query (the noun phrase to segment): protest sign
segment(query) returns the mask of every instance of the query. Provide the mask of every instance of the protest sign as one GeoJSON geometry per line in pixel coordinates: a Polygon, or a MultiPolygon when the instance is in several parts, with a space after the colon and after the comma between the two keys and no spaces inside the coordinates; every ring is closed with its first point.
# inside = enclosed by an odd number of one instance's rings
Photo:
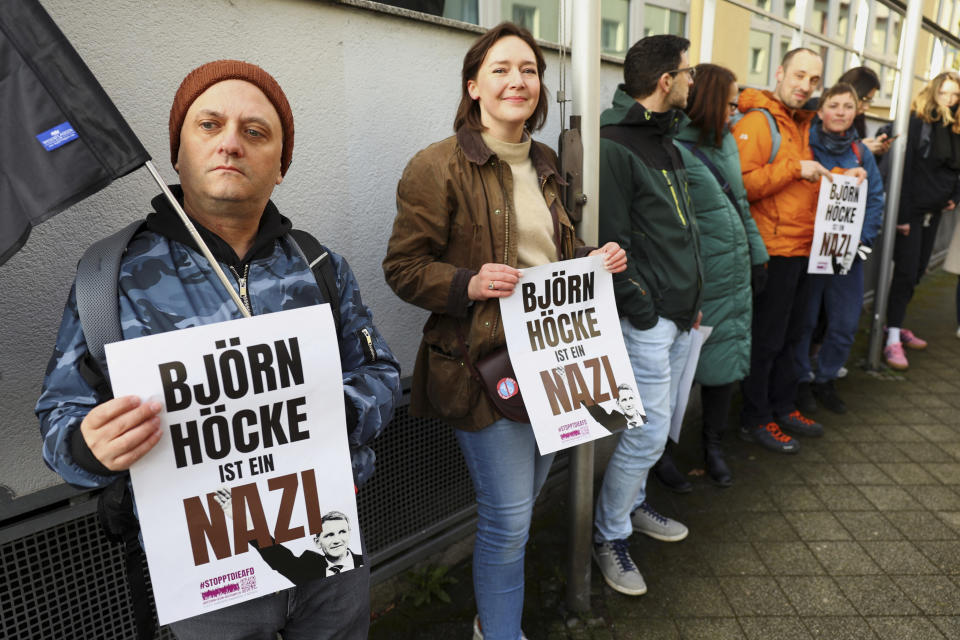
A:
{"type": "Polygon", "coordinates": [[[517,377],[516,384],[498,384],[499,393],[515,393],[519,385],[533,427],[540,453],[544,454],[600,438],[625,428],[642,428],[645,418],[621,332],[613,290],[612,276],[602,268],[602,257],[595,256],[523,269],[524,274],[511,297],[499,299],[511,362],[517,377]]]}
{"type": "MultiPolygon", "coordinates": [[[[153,449],[129,469],[160,622],[166,624],[331,575],[328,564],[350,550],[361,553],[353,480],[346,431],[339,349],[329,305],[319,305],[133,339],[105,346],[115,396],[133,395],[162,402],[162,437],[153,449]]],[[[361,556],[348,553],[335,573],[363,563],[361,556]]]]}
{"type": "Polygon", "coordinates": [[[821,176],[821,182],[815,222],[813,242],[808,263],[808,273],[821,275],[846,274],[852,266],[858,247],[866,209],[867,181],[857,184],[857,179],[851,176],[834,174],[832,182],[821,176]]]}

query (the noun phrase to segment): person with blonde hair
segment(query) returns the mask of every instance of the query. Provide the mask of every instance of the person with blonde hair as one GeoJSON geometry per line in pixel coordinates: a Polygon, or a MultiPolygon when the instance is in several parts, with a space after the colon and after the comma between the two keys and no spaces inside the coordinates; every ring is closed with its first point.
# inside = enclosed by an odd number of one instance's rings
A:
{"type": "Polygon", "coordinates": [[[933,78],[912,101],[894,252],[894,270],[886,316],[888,330],[884,358],[889,367],[905,371],[909,365],[903,348],[924,349],[928,344],[903,326],[907,306],[930,258],[942,211],[955,209],[960,189],[960,120],[957,113],[960,100],[960,75],[953,71],[945,71],[933,78]]]}

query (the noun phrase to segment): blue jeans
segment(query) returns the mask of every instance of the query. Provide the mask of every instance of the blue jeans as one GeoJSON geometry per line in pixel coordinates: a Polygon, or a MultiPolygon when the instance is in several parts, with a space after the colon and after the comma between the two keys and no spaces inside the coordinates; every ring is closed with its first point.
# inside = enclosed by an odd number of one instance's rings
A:
{"type": "Polygon", "coordinates": [[[319,579],[303,585],[265,595],[259,598],[173,623],[170,626],[178,640],[276,640],[278,632],[284,640],[365,640],[368,634],[370,613],[369,565],[365,565],[338,575],[319,579]]]}
{"type": "Polygon", "coordinates": [[[805,312],[802,336],[796,346],[795,357],[797,374],[801,382],[813,380],[819,384],[836,379],[837,373],[847,360],[855,337],[863,302],[863,262],[857,257],[846,275],[808,275],[810,297],[805,312]],[[827,326],[822,345],[819,351],[817,372],[813,372],[809,354],[812,337],[817,325],[822,304],[825,310],[827,326]]]}
{"type": "Polygon", "coordinates": [[[472,432],[456,430],[455,435],[468,467],[477,496],[478,522],[473,558],[473,579],[476,604],[485,640],[516,640],[520,639],[524,588],[524,557],[534,503],[547,476],[555,454],[539,456],[532,426],[501,418],[480,431],[472,432]]]}
{"type": "Polygon", "coordinates": [[[621,318],[621,326],[627,351],[631,361],[638,392],[648,420],[642,427],[621,432],[620,440],[607,466],[595,513],[595,542],[609,541],[628,538],[632,532],[630,515],[645,499],[645,484],[649,472],[664,450],[673,412],[676,405],[679,377],[690,349],[690,332],[677,329],[676,323],[661,317],[652,329],[642,330],[634,328],[626,318],[621,318]]]}

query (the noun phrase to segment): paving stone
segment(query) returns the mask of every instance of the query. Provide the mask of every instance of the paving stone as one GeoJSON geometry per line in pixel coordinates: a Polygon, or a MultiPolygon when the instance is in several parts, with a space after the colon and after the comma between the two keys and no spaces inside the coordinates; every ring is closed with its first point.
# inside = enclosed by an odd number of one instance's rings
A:
{"type": "Polygon", "coordinates": [[[700,616],[734,616],[733,612],[725,597],[717,579],[701,577],[662,577],[659,582],[652,584],[648,582],[648,589],[656,588],[664,594],[667,612],[675,617],[695,615],[700,616]]]}
{"type": "Polygon", "coordinates": [[[936,515],[949,526],[959,533],[960,533],[960,511],[935,511],[936,515]]]}
{"type": "Polygon", "coordinates": [[[938,629],[948,638],[952,640],[960,637],[960,616],[938,616],[929,618],[938,629]]]}
{"type": "Polygon", "coordinates": [[[894,481],[882,471],[879,467],[871,463],[868,462],[864,463],[840,463],[834,465],[839,472],[851,483],[857,485],[885,485],[894,484],[894,481]]]}
{"type": "Polygon", "coordinates": [[[916,576],[899,575],[891,577],[906,595],[925,613],[929,615],[960,615],[960,588],[948,578],[944,576],[916,576]]]}
{"type": "Polygon", "coordinates": [[[887,486],[876,485],[872,486],[861,486],[857,488],[881,511],[891,511],[916,509],[922,509],[922,506],[917,503],[910,494],[900,487],[894,486],[887,486]]]}
{"type": "Polygon", "coordinates": [[[782,576],[777,578],[778,583],[790,602],[796,609],[801,616],[843,616],[856,614],[854,607],[846,598],[837,584],[832,578],[820,576],[782,576]]]}
{"type": "Polygon", "coordinates": [[[825,571],[815,557],[803,543],[797,541],[793,542],[754,542],[753,546],[771,573],[776,576],[800,576],[823,575],[825,571]]]}
{"type": "Polygon", "coordinates": [[[812,640],[813,636],[809,633],[799,617],[738,617],[741,627],[749,640],[812,640]]]}
{"type": "Polygon", "coordinates": [[[900,463],[877,463],[878,467],[900,485],[939,485],[940,483],[918,463],[908,462],[900,463]]]}
{"type": "Polygon", "coordinates": [[[824,509],[824,505],[810,488],[805,486],[780,485],[768,487],[766,491],[775,506],[782,511],[818,511],[824,509]]]}
{"type": "Polygon", "coordinates": [[[807,462],[805,461],[792,464],[793,468],[804,480],[808,485],[838,485],[847,484],[848,481],[841,475],[834,465],[827,463],[823,463],[807,462]]]}
{"type": "Polygon", "coordinates": [[[886,512],[885,517],[901,531],[907,540],[949,540],[957,538],[957,533],[944,523],[932,513],[927,511],[906,511],[902,512],[886,512]]]}
{"type": "Polygon", "coordinates": [[[852,512],[835,512],[834,515],[851,534],[854,539],[859,541],[866,540],[903,540],[903,534],[879,512],[875,511],[867,512],[852,512]]]}
{"type": "MultiPolygon", "coordinates": [[[[913,424],[912,428],[926,439],[938,443],[953,442],[957,441],[958,433],[949,426],[939,423],[931,424],[913,424]]],[[[941,406],[949,406],[945,402],[941,406]]]]}
{"type": "Polygon", "coordinates": [[[735,618],[685,618],[676,620],[681,636],[685,640],[702,640],[706,638],[713,640],[744,640],[746,637],[735,618]]]}
{"type": "Polygon", "coordinates": [[[874,425],[865,420],[865,424],[851,424],[843,430],[848,443],[886,443],[886,439],[883,434],[878,433],[874,425]]]}
{"type": "Polygon", "coordinates": [[[882,573],[880,568],[863,549],[857,542],[812,542],[807,545],[823,566],[828,574],[836,576],[844,575],[849,576],[878,574],[882,573]]]}
{"type": "Polygon", "coordinates": [[[813,487],[812,491],[829,511],[875,511],[876,507],[855,487],[850,485],[824,485],[813,487]]]}
{"type": "Polygon", "coordinates": [[[943,483],[949,485],[956,485],[960,484],[960,462],[942,462],[940,463],[928,463],[924,465],[925,469],[943,483]]]}
{"type": "Polygon", "coordinates": [[[684,522],[697,539],[713,541],[743,541],[747,538],[742,525],[742,518],[736,514],[722,513],[687,513],[684,517],[684,522]]]}
{"type": "Polygon", "coordinates": [[[960,425],[960,413],[957,412],[955,408],[932,408],[927,410],[932,417],[943,424],[954,426],[960,425]]]}
{"type": "Polygon", "coordinates": [[[894,424],[876,423],[875,427],[877,434],[883,436],[886,441],[898,443],[918,443],[929,444],[922,436],[907,425],[921,423],[929,423],[937,421],[921,410],[911,409],[891,411],[891,415],[901,415],[907,417],[896,420],[894,424]]]}
{"type": "Polygon", "coordinates": [[[806,541],[823,540],[847,540],[851,538],[850,534],[829,511],[816,511],[814,512],[788,512],[783,515],[796,530],[801,539],[806,541]]]}
{"type": "Polygon", "coordinates": [[[924,618],[913,616],[907,617],[869,617],[865,619],[881,640],[941,640],[945,637],[932,622],[924,618]]]}
{"type": "Polygon", "coordinates": [[[850,442],[837,442],[825,447],[821,448],[820,452],[826,461],[831,463],[852,462],[867,462],[868,459],[857,445],[850,442]]]}
{"type": "Polygon", "coordinates": [[[857,446],[867,459],[875,463],[886,462],[908,462],[912,459],[906,455],[900,448],[893,443],[885,441],[868,442],[859,443],[857,446]]]}
{"type": "Polygon", "coordinates": [[[937,570],[916,547],[913,543],[905,541],[865,541],[861,543],[866,551],[880,566],[887,575],[905,575],[936,574],[937,570]]]}
{"type": "Polygon", "coordinates": [[[715,576],[768,575],[768,570],[750,543],[742,542],[731,542],[729,543],[714,543],[710,545],[710,552],[705,554],[705,559],[712,569],[715,576]]]}
{"type": "Polygon", "coordinates": [[[957,487],[938,485],[916,485],[903,487],[925,507],[935,511],[960,511],[960,494],[957,487]]]}
{"type": "MultiPolygon", "coordinates": [[[[912,407],[904,406],[900,408],[888,410],[889,415],[894,418],[895,424],[918,424],[935,422],[936,418],[923,409],[912,407]]],[[[880,421],[876,424],[882,424],[880,421]]]]}
{"type": "MultiPolygon", "coordinates": [[[[613,638],[617,640],[680,640],[681,636],[675,622],[668,618],[645,618],[637,620],[623,621],[611,623],[608,627],[613,638]]],[[[549,636],[544,640],[553,640],[553,636],[549,636]]]]}
{"type": "Polygon", "coordinates": [[[872,640],[878,637],[863,618],[851,616],[839,617],[825,617],[805,618],[804,621],[812,636],[817,639],[828,640],[872,640]]]}
{"type": "Polygon", "coordinates": [[[911,460],[920,463],[947,463],[954,462],[954,458],[940,446],[930,442],[925,441],[919,442],[900,443],[896,446],[911,460]]]}
{"type": "Polygon", "coordinates": [[[798,536],[783,515],[776,513],[758,513],[742,521],[741,525],[744,531],[745,539],[751,541],[790,541],[799,540],[798,536]]]}
{"type": "Polygon", "coordinates": [[[960,575],[960,541],[956,540],[930,540],[928,541],[919,541],[914,544],[937,568],[940,572],[950,575],[960,575]]]}
{"type": "Polygon", "coordinates": [[[867,616],[900,615],[916,615],[920,611],[889,577],[881,575],[875,576],[840,576],[835,579],[844,593],[861,615],[867,616]]]}
{"type": "Polygon", "coordinates": [[[721,588],[737,616],[774,616],[795,613],[785,595],[780,589],[775,579],[771,577],[727,577],[719,579],[721,588]]]}

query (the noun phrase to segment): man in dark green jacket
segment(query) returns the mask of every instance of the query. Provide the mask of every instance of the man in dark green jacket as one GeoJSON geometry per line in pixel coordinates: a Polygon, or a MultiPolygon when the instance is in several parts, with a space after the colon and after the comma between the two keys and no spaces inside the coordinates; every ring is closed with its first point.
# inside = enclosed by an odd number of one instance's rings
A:
{"type": "Polygon", "coordinates": [[[641,428],[625,430],[607,468],[595,513],[594,555],[608,585],[623,594],[640,595],[646,592],[645,583],[629,554],[626,540],[634,530],[664,541],[680,541],[687,536],[687,527],[654,511],[645,501],[645,483],[649,472],[663,452],[676,399],[679,375],[690,349],[690,329],[698,326],[703,278],[698,235],[682,160],[672,142],[695,75],[687,55],[688,39],[666,35],[643,38],[628,51],[624,67],[625,83],[618,88],[611,107],[601,116],[599,227],[600,242],[617,241],[629,257],[626,271],[613,277],[622,330],[647,420],[641,428]]]}

